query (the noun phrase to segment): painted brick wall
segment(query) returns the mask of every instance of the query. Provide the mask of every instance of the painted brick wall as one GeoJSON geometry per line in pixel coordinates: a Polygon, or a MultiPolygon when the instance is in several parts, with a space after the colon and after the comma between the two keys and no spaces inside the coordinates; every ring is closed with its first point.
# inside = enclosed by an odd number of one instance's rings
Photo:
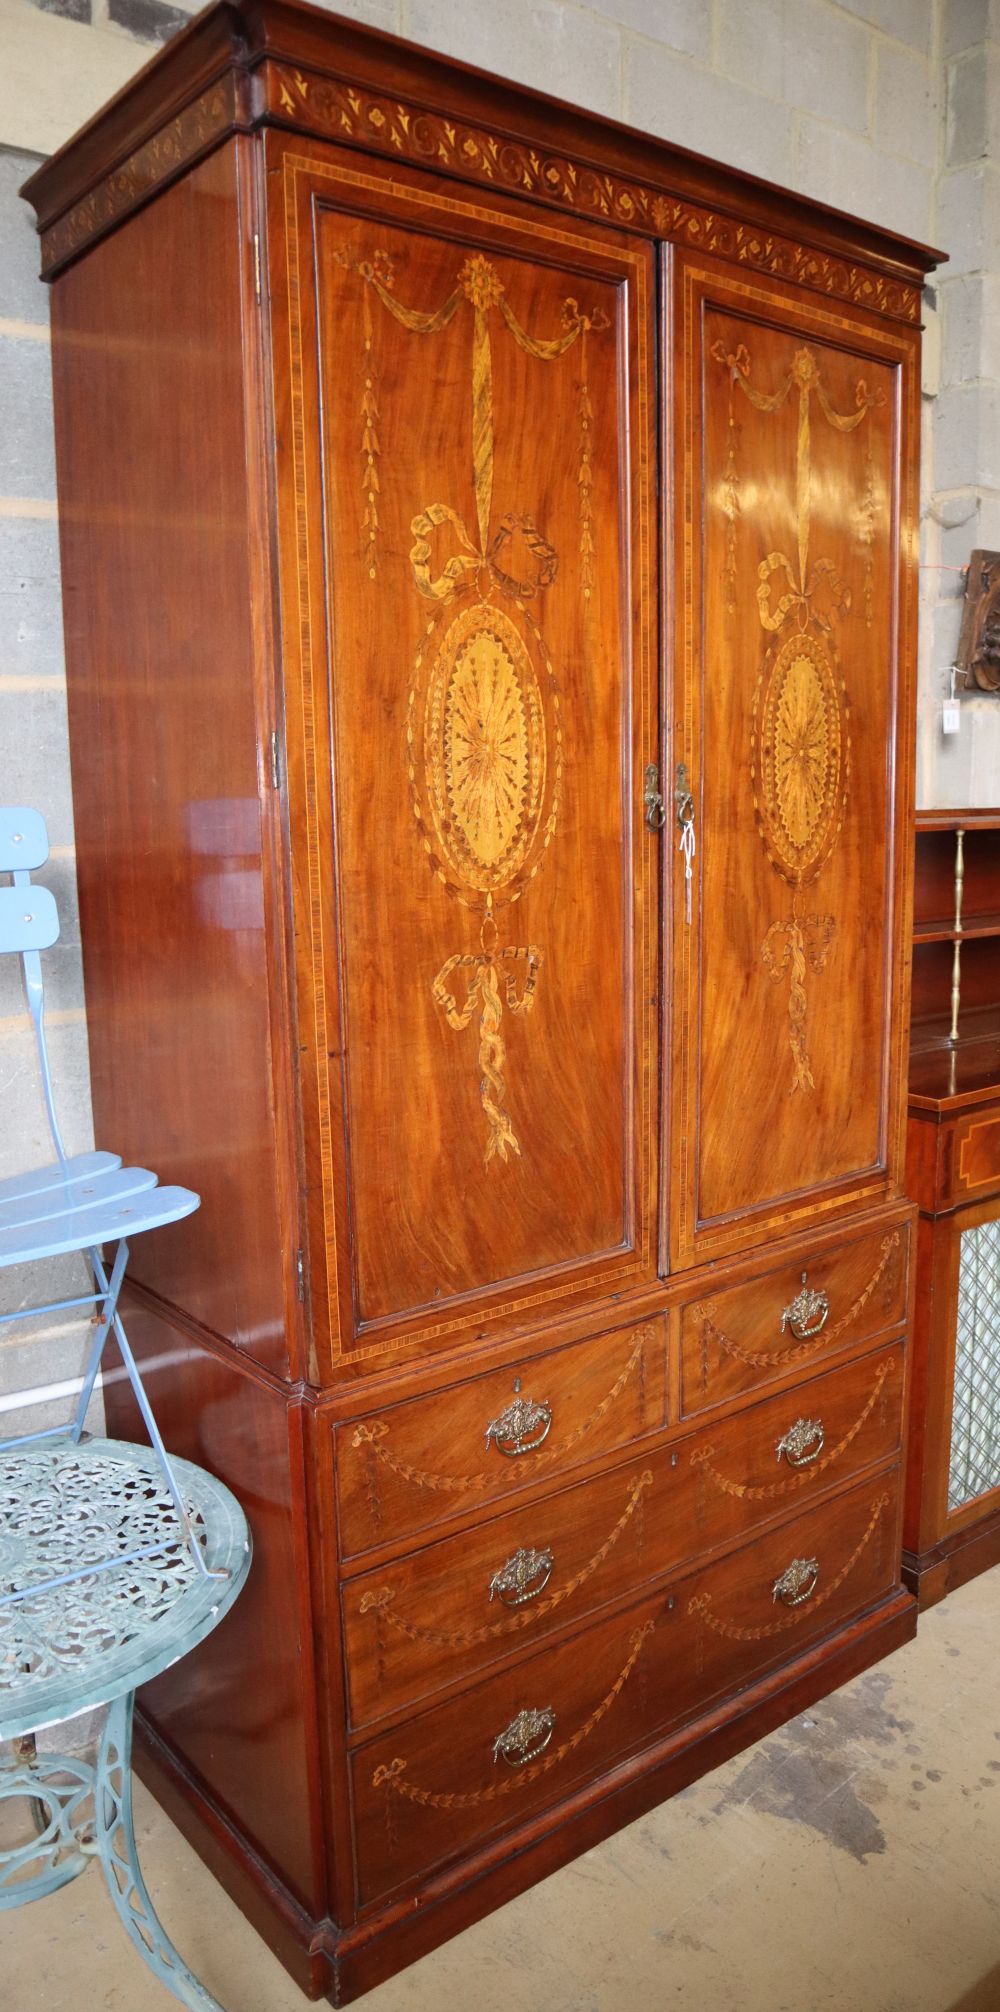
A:
{"type": "MultiPolygon", "coordinates": [[[[340,0],[341,11],[654,132],[924,240],[955,241],[962,259],[944,286],[946,390],[940,392],[932,308],[925,487],[931,569],[960,561],[975,540],[1000,541],[1000,353],[992,310],[1000,283],[1000,133],[997,126],[1000,0],[591,0],[340,0]],[[934,487],[931,448],[942,464],[934,487]]],[[[76,935],[55,526],[45,290],[38,284],[30,216],[14,192],[33,161],[69,137],[184,20],[187,9],[149,0],[0,0],[0,796],[36,803],[49,818],[55,850],[49,875],[65,913],[64,945],[53,958],[54,1053],[71,1144],[82,1147],[89,1137],[84,1005],[76,935]]],[[[31,1083],[26,1026],[15,987],[3,973],[0,995],[0,1172],[41,1150],[40,1108],[31,1083]]],[[[937,724],[940,672],[954,645],[954,576],[929,569],[922,674],[922,790],[930,801],[941,773],[937,724]]],[[[0,1347],[0,1388],[72,1377],[83,1338],[78,1323],[0,1347]]],[[[989,713],[975,785],[994,802],[1000,794],[1000,762],[991,752],[989,713]]]]}

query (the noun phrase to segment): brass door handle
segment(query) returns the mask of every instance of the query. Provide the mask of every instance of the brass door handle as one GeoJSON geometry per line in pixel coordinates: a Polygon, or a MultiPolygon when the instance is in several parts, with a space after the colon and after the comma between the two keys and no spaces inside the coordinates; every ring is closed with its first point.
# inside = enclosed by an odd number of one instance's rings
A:
{"type": "Polygon", "coordinates": [[[526,1708],[521,1710],[505,1729],[498,1735],[493,1745],[494,1762],[502,1758],[510,1767],[523,1767],[540,1755],[549,1744],[554,1730],[555,1715],[551,1706],[540,1710],[526,1708]]]}
{"type": "Polygon", "coordinates": [[[527,1604],[543,1592],[551,1576],[554,1566],[554,1553],[547,1547],[540,1550],[519,1548],[492,1577],[489,1588],[490,1601],[497,1595],[506,1607],[516,1608],[527,1604]]]}
{"type": "Polygon", "coordinates": [[[514,1385],[515,1398],[498,1417],[490,1421],[485,1431],[486,1447],[492,1442],[500,1453],[509,1458],[518,1457],[537,1449],[547,1437],[551,1428],[553,1413],[550,1405],[520,1395],[521,1379],[517,1378],[514,1385]]]}
{"type": "Polygon", "coordinates": [[[791,1425],[777,1444],[776,1453],[778,1461],[784,1456],[792,1468],[802,1468],[812,1463],[819,1455],[825,1443],[825,1431],[821,1421],[799,1418],[791,1425]]]}
{"type": "Polygon", "coordinates": [[[819,1566],[817,1558],[807,1559],[794,1559],[774,1583],[772,1591],[773,1600],[781,1600],[787,1607],[794,1607],[807,1601],[815,1591],[819,1575],[819,1566]]]}
{"type": "Polygon", "coordinates": [[[807,1272],[803,1270],[801,1288],[789,1305],[783,1311],[781,1321],[781,1332],[788,1326],[796,1339],[807,1339],[819,1334],[825,1325],[829,1315],[829,1299],[825,1291],[817,1291],[808,1287],[807,1272]]]}
{"type": "Polygon", "coordinates": [[[660,830],[666,822],[666,813],[663,797],[659,787],[659,769],[655,763],[650,763],[645,770],[643,801],[646,826],[651,830],[660,830]]]}

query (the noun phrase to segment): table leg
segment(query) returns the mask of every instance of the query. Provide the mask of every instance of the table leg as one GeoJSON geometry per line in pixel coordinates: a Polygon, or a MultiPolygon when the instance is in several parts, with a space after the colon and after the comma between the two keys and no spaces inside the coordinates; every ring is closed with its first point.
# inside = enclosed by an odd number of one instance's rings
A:
{"type": "Polygon", "coordinates": [[[80,1757],[49,1753],[39,1756],[29,1735],[0,1748],[0,1804],[25,1802],[29,1807],[34,1835],[27,1843],[0,1848],[0,1912],[52,1893],[86,1870],[89,1860],[89,1823],[86,1814],[94,1783],[94,1768],[80,1757]]]}
{"type": "Polygon", "coordinates": [[[131,1753],[134,1691],[111,1704],[99,1749],[96,1768],[95,1852],[99,1855],[114,1906],[130,1940],[159,1980],[191,2012],[225,2012],[216,2000],[185,1965],[157,1919],[137,1860],[132,1813],[131,1753]]]}

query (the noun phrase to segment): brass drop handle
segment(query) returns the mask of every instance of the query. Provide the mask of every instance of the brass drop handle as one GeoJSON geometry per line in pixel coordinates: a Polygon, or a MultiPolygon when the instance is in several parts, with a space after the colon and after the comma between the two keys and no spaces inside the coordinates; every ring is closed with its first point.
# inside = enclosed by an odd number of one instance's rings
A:
{"type": "Polygon", "coordinates": [[[798,1418],[788,1429],[777,1444],[776,1453],[779,1462],[784,1456],[792,1468],[803,1468],[817,1459],[825,1444],[825,1432],[822,1421],[798,1418]]]}
{"type": "Polygon", "coordinates": [[[540,1709],[522,1709],[504,1730],[497,1736],[492,1749],[494,1762],[502,1758],[508,1766],[517,1768],[525,1766],[540,1755],[549,1744],[554,1731],[555,1715],[551,1707],[540,1709]]]}
{"type": "Polygon", "coordinates": [[[551,1406],[520,1395],[521,1381],[519,1377],[514,1382],[515,1398],[498,1417],[490,1421],[485,1431],[486,1447],[492,1442],[501,1454],[509,1458],[518,1457],[537,1449],[547,1437],[551,1427],[553,1414],[551,1406]]]}
{"type": "Polygon", "coordinates": [[[771,1596],[789,1607],[795,1607],[807,1601],[815,1591],[819,1575],[818,1559],[797,1559],[793,1560],[774,1583],[771,1596]]]}
{"type": "Polygon", "coordinates": [[[807,1272],[803,1271],[801,1277],[801,1288],[789,1305],[783,1311],[781,1321],[781,1332],[788,1326],[796,1339],[803,1340],[819,1334],[825,1325],[829,1315],[829,1299],[825,1291],[817,1291],[807,1286],[807,1272]]]}
{"type": "Polygon", "coordinates": [[[647,828],[654,831],[662,828],[666,820],[664,800],[659,787],[659,769],[655,763],[650,763],[645,770],[643,803],[647,828]]]}
{"type": "Polygon", "coordinates": [[[550,1548],[546,1547],[540,1550],[532,1548],[519,1548],[492,1577],[489,1588],[489,1600],[497,1596],[508,1608],[516,1608],[529,1603],[543,1592],[551,1576],[554,1566],[554,1555],[550,1548]]]}

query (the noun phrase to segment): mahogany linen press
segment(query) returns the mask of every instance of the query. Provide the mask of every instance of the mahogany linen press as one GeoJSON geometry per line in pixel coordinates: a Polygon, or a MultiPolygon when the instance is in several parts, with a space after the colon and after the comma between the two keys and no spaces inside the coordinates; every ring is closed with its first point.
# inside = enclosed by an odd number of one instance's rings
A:
{"type": "MultiPolygon", "coordinates": [[[[203,13],[28,184],[50,282],[69,704],[95,1111],[101,1131],[202,1196],[198,1214],[143,1241],[127,1281],[128,1325],[168,1444],[230,1485],[252,1522],[256,1561],[244,1598],[209,1642],[143,1694],[140,1767],[304,1989],[343,2004],[908,1639],[917,1609],[901,1582],[899,1505],[913,1214],[902,1189],[911,904],[920,287],[935,254],[699,158],[290,0],[234,0],[203,13]]],[[[112,1385],[111,1429],[130,1423],[112,1385]]]]}

